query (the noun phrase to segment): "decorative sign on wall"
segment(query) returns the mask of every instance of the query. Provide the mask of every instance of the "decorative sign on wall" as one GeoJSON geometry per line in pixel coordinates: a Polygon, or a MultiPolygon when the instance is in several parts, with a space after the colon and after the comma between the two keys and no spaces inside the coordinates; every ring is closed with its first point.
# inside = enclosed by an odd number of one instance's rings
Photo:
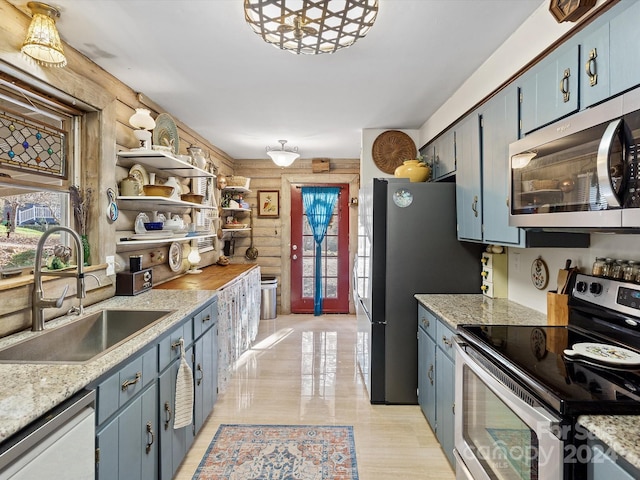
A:
{"type": "Polygon", "coordinates": [[[67,174],[64,148],[65,144],[65,137],[63,133],[36,123],[32,123],[13,117],[5,112],[0,112],[0,165],[15,169],[32,171],[32,172],[66,178],[67,174]]]}
{"type": "Polygon", "coordinates": [[[257,192],[258,214],[261,217],[279,217],[279,190],[260,190],[257,192]]]}

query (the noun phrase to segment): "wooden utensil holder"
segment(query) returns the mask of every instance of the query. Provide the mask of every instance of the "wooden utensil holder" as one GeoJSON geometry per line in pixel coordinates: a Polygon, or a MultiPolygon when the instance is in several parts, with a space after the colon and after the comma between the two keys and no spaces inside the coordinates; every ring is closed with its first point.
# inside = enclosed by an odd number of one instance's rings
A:
{"type": "MultiPolygon", "coordinates": [[[[547,322],[549,326],[560,327],[568,325],[568,294],[559,294],[551,291],[547,293],[547,322]]],[[[565,328],[548,328],[547,333],[546,346],[547,350],[557,353],[562,353],[568,346],[568,330],[565,328]]]]}

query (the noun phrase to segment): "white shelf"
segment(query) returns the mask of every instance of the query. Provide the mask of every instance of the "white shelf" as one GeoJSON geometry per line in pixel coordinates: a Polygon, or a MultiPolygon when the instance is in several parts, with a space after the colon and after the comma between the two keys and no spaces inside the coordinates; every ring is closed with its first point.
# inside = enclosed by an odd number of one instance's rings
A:
{"type": "Polygon", "coordinates": [[[134,232],[116,232],[118,239],[116,243],[118,245],[132,245],[155,244],[164,244],[176,242],[187,242],[192,240],[196,240],[214,237],[217,234],[213,233],[190,236],[168,237],[159,239],[147,240],[127,240],[130,236],[134,235],[134,232]]]}
{"type": "Polygon", "coordinates": [[[222,190],[223,192],[242,193],[251,193],[251,190],[247,188],[240,186],[227,186],[222,190]]]}
{"type": "Polygon", "coordinates": [[[222,228],[222,230],[224,233],[231,232],[231,233],[236,232],[250,231],[252,229],[250,228],[246,228],[228,229],[222,228]]]}
{"type": "Polygon", "coordinates": [[[118,207],[122,210],[149,211],[166,211],[176,213],[186,213],[191,209],[213,209],[217,210],[216,206],[192,203],[160,196],[145,196],[121,196],[117,197],[118,207]]]}
{"type": "Polygon", "coordinates": [[[118,152],[118,165],[129,168],[136,164],[141,164],[149,171],[157,173],[167,174],[184,178],[198,178],[202,177],[215,178],[215,175],[179,159],[165,152],[150,150],[133,150],[135,151],[118,152]]]}
{"type": "Polygon", "coordinates": [[[251,212],[251,209],[239,208],[221,207],[222,210],[240,212],[251,212]]]}

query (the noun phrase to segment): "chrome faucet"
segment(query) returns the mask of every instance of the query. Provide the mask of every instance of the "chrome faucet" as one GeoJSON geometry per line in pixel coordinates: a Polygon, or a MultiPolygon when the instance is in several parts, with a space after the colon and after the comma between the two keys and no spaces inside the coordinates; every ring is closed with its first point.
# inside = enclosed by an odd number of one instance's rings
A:
{"type": "Polygon", "coordinates": [[[68,285],[66,285],[60,297],[56,299],[43,297],[42,280],[42,276],[73,276],[77,278],[77,298],[82,299],[86,295],[85,291],[83,265],[84,261],[82,244],[80,236],[73,230],[64,226],[56,226],[46,230],[40,238],[37,245],[34,272],[34,285],[32,293],[32,331],[40,331],[44,330],[44,308],[52,307],[59,308],[61,307],[68,289],[68,285]],[[56,232],[66,232],[73,238],[76,248],[77,267],[76,272],[58,272],[54,271],[42,272],[41,267],[44,245],[48,236],[56,232]]]}

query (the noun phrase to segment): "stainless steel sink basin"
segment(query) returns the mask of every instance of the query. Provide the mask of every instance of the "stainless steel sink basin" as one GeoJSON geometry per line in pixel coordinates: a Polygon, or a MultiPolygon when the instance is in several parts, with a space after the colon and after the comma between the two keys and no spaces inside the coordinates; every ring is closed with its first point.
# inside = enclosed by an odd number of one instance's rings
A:
{"type": "Polygon", "coordinates": [[[149,328],[173,312],[164,310],[113,310],[109,309],[97,312],[56,328],[46,329],[34,336],[15,344],[0,351],[0,363],[85,363],[104,354],[149,328]]]}

